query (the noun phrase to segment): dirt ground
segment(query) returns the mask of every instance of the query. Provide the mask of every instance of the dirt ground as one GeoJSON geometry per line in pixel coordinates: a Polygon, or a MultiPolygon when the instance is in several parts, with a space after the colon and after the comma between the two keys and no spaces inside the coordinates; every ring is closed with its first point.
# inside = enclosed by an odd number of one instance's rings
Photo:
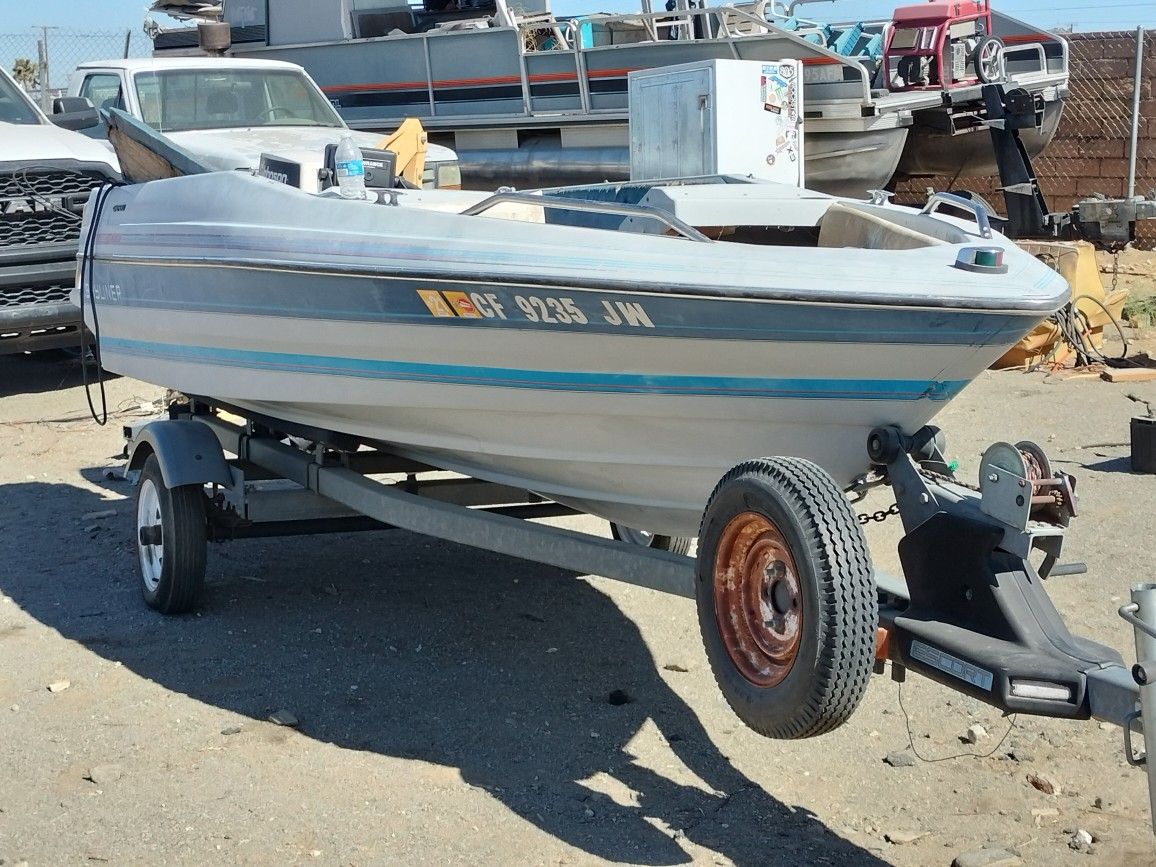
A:
{"type": "MultiPolygon", "coordinates": [[[[167,619],[147,610],[138,596],[130,487],[108,471],[119,466],[120,426],[161,395],[158,388],[123,379],[108,383],[108,402],[117,414],[104,429],[90,422],[75,366],[59,359],[0,358],[0,858],[2,864],[267,864],[502,863],[948,865],[958,855],[982,849],[1013,849],[1002,865],[1156,864],[1144,776],[1124,762],[1120,730],[1094,723],[1005,717],[926,680],[875,678],[857,715],[837,732],[805,742],[767,741],[740,726],[718,694],[703,655],[692,602],[399,532],[238,542],[212,547],[204,605],[197,615],[167,619]],[[1042,774],[1059,787],[1049,796],[1027,783],[1029,774],[1042,774]],[[297,727],[276,726],[267,718],[282,709],[297,716],[297,727]],[[908,768],[883,763],[888,753],[919,754],[908,768]],[[1080,828],[1096,840],[1082,852],[1068,846],[1080,828]],[[974,746],[959,740],[974,723],[987,731],[974,746]],[[629,695],[625,705],[607,701],[614,689],[629,695]]],[[[1070,534],[1065,559],[1087,561],[1088,574],[1052,579],[1048,588],[1072,628],[1132,656],[1130,629],[1115,614],[1133,582],[1156,580],[1156,477],[1130,473],[1127,420],[1142,410],[1127,393],[1156,403],[1156,383],[1124,385],[1003,371],[984,375],[938,418],[966,478],[974,478],[981,449],[993,440],[1034,439],[1079,480],[1082,513],[1070,534]]],[[[879,567],[896,569],[897,519],[869,529],[879,567]]],[[[871,495],[865,509],[886,508],[884,494],[871,495]]]]}

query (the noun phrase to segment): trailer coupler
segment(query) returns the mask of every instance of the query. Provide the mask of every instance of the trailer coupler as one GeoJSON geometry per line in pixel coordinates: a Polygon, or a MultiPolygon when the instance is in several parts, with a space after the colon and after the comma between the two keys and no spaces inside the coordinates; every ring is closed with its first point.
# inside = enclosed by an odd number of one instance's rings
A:
{"type": "Polygon", "coordinates": [[[888,594],[890,601],[881,607],[879,655],[906,669],[910,669],[1007,712],[1080,719],[1096,718],[1139,730],[1142,717],[1140,703],[1149,671],[1153,679],[1151,703],[1156,697],[1156,588],[1134,590],[1134,605],[1121,610],[1137,630],[1138,665],[1130,670],[1114,649],[1071,633],[1043,587],[1048,576],[1083,570],[1057,564],[1065,531],[1077,508],[1074,478],[1051,470],[1043,450],[1031,443],[995,443],[982,456],[979,486],[966,485],[956,477],[943,458],[943,434],[931,427],[909,437],[890,427],[872,432],[867,449],[893,488],[906,533],[899,547],[907,595],[888,594]]]}

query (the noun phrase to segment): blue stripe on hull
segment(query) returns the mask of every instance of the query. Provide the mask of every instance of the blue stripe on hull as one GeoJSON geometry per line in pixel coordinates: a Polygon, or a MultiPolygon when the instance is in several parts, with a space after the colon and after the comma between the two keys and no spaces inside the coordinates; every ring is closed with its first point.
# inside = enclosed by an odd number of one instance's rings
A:
{"type": "Polygon", "coordinates": [[[928,400],[945,401],[955,397],[967,384],[966,380],[825,379],[701,376],[596,372],[552,371],[460,365],[451,365],[244,350],[141,341],[121,338],[101,337],[102,350],[153,359],[319,375],[352,377],[405,382],[431,382],[448,385],[620,394],[687,395],[793,399],[908,401],[928,400]]]}

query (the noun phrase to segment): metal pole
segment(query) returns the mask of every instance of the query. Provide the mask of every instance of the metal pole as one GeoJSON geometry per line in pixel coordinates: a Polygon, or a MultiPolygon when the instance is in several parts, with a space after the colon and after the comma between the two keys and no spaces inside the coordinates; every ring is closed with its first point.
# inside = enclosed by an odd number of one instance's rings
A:
{"type": "Polygon", "coordinates": [[[51,110],[51,102],[49,92],[49,71],[47,37],[46,29],[44,38],[37,41],[38,53],[38,68],[40,83],[40,104],[44,114],[49,114],[51,110]]]}
{"type": "Polygon", "coordinates": [[[123,53],[122,55],[126,60],[129,56],[131,44],[132,32],[131,29],[126,29],[123,53]]]}
{"type": "Polygon", "coordinates": [[[58,29],[54,27],[42,26],[43,37],[44,57],[42,99],[42,106],[46,114],[51,110],[52,101],[51,94],[50,49],[48,34],[50,29],[58,29]]]}
{"type": "Polygon", "coordinates": [[[1127,186],[1127,198],[1135,197],[1135,186],[1138,134],[1140,115],[1142,68],[1144,51],[1145,33],[1143,25],[1136,28],[1136,43],[1133,88],[1133,101],[1131,123],[1127,186]]]}
{"type": "MultiPolygon", "coordinates": [[[[1148,777],[1151,817],[1156,828],[1156,726],[1152,721],[1156,720],[1156,678],[1147,678],[1148,682],[1140,686],[1140,701],[1141,719],[1145,732],[1146,769],[1148,777]]],[[[1130,598],[1137,609],[1135,615],[1137,619],[1150,627],[1156,627],[1156,584],[1147,583],[1133,585],[1130,598]]],[[[1150,672],[1156,671],[1156,637],[1134,624],[1134,630],[1138,665],[1150,672]]]]}

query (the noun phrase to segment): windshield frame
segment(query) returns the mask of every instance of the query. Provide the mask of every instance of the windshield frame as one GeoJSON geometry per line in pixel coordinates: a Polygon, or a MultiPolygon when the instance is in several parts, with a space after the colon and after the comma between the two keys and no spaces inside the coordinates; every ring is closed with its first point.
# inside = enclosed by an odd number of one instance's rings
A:
{"type": "MultiPolygon", "coordinates": [[[[308,128],[348,128],[332,104],[303,70],[291,68],[261,68],[235,66],[222,68],[181,67],[137,70],[132,76],[132,88],[141,118],[162,133],[218,129],[308,128]],[[300,84],[308,98],[311,117],[291,119],[275,114],[264,120],[256,117],[237,118],[235,122],[216,118],[190,122],[164,123],[164,90],[166,82],[183,76],[192,78],[195,90],[208,84],[209,79],[233,79],[234,84],[258,85],[264,89],[266,108],[272,108],[268,82],[278,79],[295,81],[300,84]],[[141,82],[155,83],[156,94],[142,93],[141,82]],[[155,103],[158,116],[155,123],[148,116],[147,106],[155,103]]],[[[194,113],[201,113],[197,107],[194,113]]]]}
{"type": "Polygon", "coordinates": [[[28,112],[24,117],[18,114],[14,120],[0,115],[0,123],[9,123],[15,125],[42,125],[48,122],[27,93],[15,80],[5,72],[5,74],[0,75],[0,95],[8,96],[17,106],[22,106],[28,112]]]}

